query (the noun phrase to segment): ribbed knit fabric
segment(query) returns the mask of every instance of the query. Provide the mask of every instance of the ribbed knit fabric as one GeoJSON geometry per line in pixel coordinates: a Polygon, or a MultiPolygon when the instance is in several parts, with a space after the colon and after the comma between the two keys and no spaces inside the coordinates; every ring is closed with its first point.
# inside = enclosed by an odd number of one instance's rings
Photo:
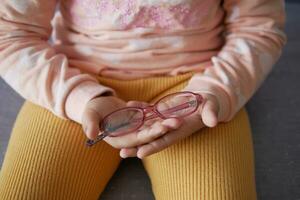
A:
{"type": "Polygon", "coordinates": [[[254,173],[253,151],[252,147],[251,134],[246,111],[242,109],[233,120],[225,124],[221,124],[214,128],[207,128],[200,131],[161,152],[148,157],[143,160],[144,165],[151,179],[153,191],[157,200],[256,200],[256,195],[254,173]]]}
{"type": "MultiPolygon", "coordinates": [[[[97,199],[120,163],[121,159],[118,154],[118,150],[114,149],[104,142],[100,142],[92,148],[85,147],[86,138],[79,124],[59,118],[48,111],[27,101],[23,106],[18,116],[14,126],[0,174],[0,200],[50,200],[54,199],[62,200],[71,199],[90,200],[97,199]]],[[[251,137],[251,131],[246,111],[244,107],[231,122],[220,124],[214,128],[206,128],[163,151],[144,159],[143,162],[151,180],[154,194],[158,200],[238,200],[256,200],[256,195],[254,179],[253,152],[251,137]]],[[[180,91],[185,86],[193,73],[188,73],[173,77],[156,77],[134,80],[120,80],[98,77],[99,82],[115,89],[119,97],[125,100],[139,100],[151,102],[170,92],[180,91]]]]}

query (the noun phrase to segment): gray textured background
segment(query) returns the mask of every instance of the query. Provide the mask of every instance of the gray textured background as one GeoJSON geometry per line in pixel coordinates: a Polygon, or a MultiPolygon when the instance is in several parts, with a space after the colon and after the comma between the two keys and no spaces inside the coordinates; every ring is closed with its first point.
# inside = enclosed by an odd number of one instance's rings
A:
{"type": "MultiPolygon", "coordinates": [[[[286,30],[288,35],[289,40],[282,57],[266,81],[247,105],[252,126],[254,140],[256,161],[256,178],[258,194],[259,199],[266,200],[300,200],[300,107],[300,19],[300,4],[290,3],[287,6],[288,18],[286,30]]],[[[150,200],[154,199],[150,188],[150,184],[140,162],[136,159],[126,159],[121,165],[101,197],[101,199],[110,200],[119,199],[127,199],[150,200]]],[[[0,164],[1,166],[7,145],[11,129],[17,113],[23,101],[11,88],[0,79],[0,164]]]]}

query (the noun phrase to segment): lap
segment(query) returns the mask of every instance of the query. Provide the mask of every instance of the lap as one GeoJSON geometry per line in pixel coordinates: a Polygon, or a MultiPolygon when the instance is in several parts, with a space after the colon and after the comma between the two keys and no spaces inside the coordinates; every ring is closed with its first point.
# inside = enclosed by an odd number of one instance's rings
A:
{"type": "Polygon", "coordinates": [[[2,195],[9,199],[10,195],[21,195],[25,199],[46,199],[57,198],[61,199],[65,198],[70,199],[83,198],[96,199],[116,169],[121,160],[117,151],[103,141],[90,148],[85,146],[86,138],[80,125],[74,122],[62,119],[57,117],[45,109],[28,102],[26,102],[23,106],[15,122],[1,171],[0,175],[0,199],[6,199],[2,195]],[[26,190],[26,194],[19,194],[26,190]]]}
{"type": "Polygon", "coordinates": [[[251,200],[256,199],[254,172],[253,149],[251,134],[251,130],[248,118],[247,112],[244,107],[236,116],[233,120],[227,123],[222,123],[213,128],[205,128],[165,150],[143,159],[144,165],[150,177],[152,184],[154,193],[157,199],[170,199],[174,200],[186,197],[185,199],[203,199],[207,200],[230,199],[234,200],[239,199],[251,200]]]}

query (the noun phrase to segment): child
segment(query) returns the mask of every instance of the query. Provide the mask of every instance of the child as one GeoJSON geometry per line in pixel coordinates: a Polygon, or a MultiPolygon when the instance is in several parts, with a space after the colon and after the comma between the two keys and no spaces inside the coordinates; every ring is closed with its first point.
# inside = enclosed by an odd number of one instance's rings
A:
{"type": "Polygon", "coordinates": [[[283,30],[285,16],[283,0],[259,0],[251,1],[229,0],[122,0],[25,0],[21,1],[3,0],[0,6],[0,74],[6,82],[27,100],[20,111],[14,126],[0,175],[0,199],[97,199],[120,163],[122,157],[140,157],[151,180],[153,191],[156,199],[214,199],[256,199],[251,131],[245,105],[262,83],[279,57],[286,40],[283,30]],[[91,147],[85,146],[86,138],[95,139],[100,132],[99,123],[108,114],[122,107],[147,107],[166,95],[181,91],[189,91],[202,96],[204,100],[197,111],[182,119],[174,118],[148,120],[144,125],[128,134],[116,137],[108,137],[91,147]],[[53,29],[53,43],[48,42],[53,29]],[[54,16],[58,3],[60,7],[54,16]]]}

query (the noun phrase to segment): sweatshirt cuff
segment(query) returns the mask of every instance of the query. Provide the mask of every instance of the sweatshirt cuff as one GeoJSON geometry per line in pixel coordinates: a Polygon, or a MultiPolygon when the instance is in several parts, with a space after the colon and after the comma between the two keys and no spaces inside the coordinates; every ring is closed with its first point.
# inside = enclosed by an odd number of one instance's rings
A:
{"type": "Polygon", "coordinates": [[[81,83],[71,90],[66,100],[65,109],[66,114],[68,118],[76,122],[81,124],[82,122],[82,116],[84,112],[86,104],[92,99],[98,96],[105,95],[109,94],[108,95],[116,96],[116,92],[111,88],[101,85],[99,83],[92,81],[86,81],[81,83]]]}
{"type": "Polygon", "coordinates": [[[215,96],[218,102],[220,110],[219,109],[218,118],[218,122],[226,122],[230,121],[233,117],[233,101],[232,97],[233,95],[229,88],[221,83],[217,80],[211,77],[206,76],[202,74],[195,74],[191,79],[187,85],[183,90],[186,91],[190,91],[195,92],[200,94],[203,93],[207,93],[212,95],[215,96]]]}

